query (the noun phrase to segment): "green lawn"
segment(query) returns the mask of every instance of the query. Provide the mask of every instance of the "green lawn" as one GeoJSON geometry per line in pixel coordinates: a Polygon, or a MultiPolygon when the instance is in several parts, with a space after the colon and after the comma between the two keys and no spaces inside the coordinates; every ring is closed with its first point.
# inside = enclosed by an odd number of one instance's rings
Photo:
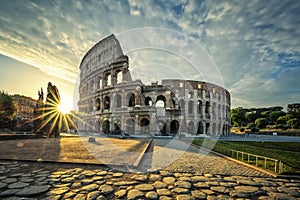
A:
{"type": "MultiPolygon", "coordinates": [[[[241,151],[253,154],[280,160],[284,163],[283,173],[295,173],[300,174],[300,143],[286,142],[235,142],[217,141],[213,149],[213,150],[229,155],[229,150],[230,149],[241,151]]],[[[267,163],[267,169],[274,170],[274,163],[275,162],[271,161],[267,163]]],[[[216,142],[210,141],[206,141],[203,145],[203,147],[207,147],[216,142]]],[[[203,140],[194,140],[193,143],[197,145],[202,146],[203,140]]],[[[255,164],[255,157],[250,156],[249,160],[251,164],[255,164]]],[[[260,160],[259,163],[260,167],[264,167],[264,160],[260,160]]],[[[248,157],[244,155],[243,160],[248,162],[248,157]]],[[[236,154],[229,156],[231,156],[236,158],[236,154]]],[[[241,161],[241,155],[237,157],[241,161]]]]}

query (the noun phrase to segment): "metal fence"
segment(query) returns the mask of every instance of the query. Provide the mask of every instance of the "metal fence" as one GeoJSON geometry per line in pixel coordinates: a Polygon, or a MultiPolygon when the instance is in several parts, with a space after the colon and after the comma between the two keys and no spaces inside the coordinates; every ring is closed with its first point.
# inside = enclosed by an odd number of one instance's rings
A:
{"type": "Polygon", "coordinates": [[[257,155],[241,151],[234,150],[232,149],[228,149],[217,147],[215,147],[214,150],[215,151],[223,154],[236,159],[256,166],[262,168],[272,171],[273,171],[278,174],[282,173],[283,171],[283,162],[279,160],[267,157],[257,155]]]}

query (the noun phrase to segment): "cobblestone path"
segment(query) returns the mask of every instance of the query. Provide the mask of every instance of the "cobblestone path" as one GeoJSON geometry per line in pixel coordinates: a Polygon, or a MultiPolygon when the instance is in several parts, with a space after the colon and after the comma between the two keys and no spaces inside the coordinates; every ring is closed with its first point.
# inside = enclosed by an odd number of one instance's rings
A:
{"type": "Polygon", "coordinates": [[[140,170],[141,172],[160,170],[160,169],[167,170],[171,172],[177,172],[200,173],[204,174],[207,173],[213,174],[232,175],[257,176],[266,176],[266,174],[228,160],[213,154],[190,145],[188,143],[178,140],[159,139],[161,140],[154,140],[153,143],[152,152],[147,153],[141,165],[140,170]]]}
{"type": "Polygon", "coordinates": [[[115,171],[110,169],[96,166],[74,166],[58,164],[51,164],[31,162],[32,163],[16,162],[6,162],[2,161],[0,164],[0,199],[12,200],[17,199],[47,199],[51,200],[56,199],[73,199],[77,200],[86,199],[161,199],[161,200],[172,199],[184,200],[189,199],[300,199],[300,180],[265,177],[246,176],[210,174],[177,172],[173,173],[163,170],[150,173],[127,173],[115,171]]]}

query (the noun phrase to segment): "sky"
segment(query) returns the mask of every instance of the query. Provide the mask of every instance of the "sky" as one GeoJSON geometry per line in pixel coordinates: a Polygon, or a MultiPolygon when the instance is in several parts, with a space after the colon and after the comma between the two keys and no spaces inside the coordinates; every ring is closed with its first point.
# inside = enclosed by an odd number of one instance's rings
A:
{"type": "Polygon", "coordinates": [[[71,103],[78,86],[79,65],[84,55],[92,46],[105,37],[111,34],[115,34],[119,40],[124,52],[129,56],[133,79],[141,79],[146,83],[163,78],[179,78],[208,81],[224,87],[231,93],[231,101],[232,107],[266,107],[278,105],[285,107],[290,103],[300,102],[300,2],[292,0],[259,0],[247,1],[233,0],[211,1],[159,0],[147,1],[131,0],[127,1],[91,0],[82,1],[54,0],[50,1],[13,0],[0,2],[0,89],[12,94],[17,93],[38,99],[37,91],[41,86],[45,90],[49,80],[59,88],[63,101],[71,103]]]}

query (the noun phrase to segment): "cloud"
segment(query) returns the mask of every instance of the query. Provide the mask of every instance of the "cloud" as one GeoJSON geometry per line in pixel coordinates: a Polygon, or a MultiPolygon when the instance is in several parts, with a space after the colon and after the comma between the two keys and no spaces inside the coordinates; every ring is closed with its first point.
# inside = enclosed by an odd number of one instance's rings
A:
{"type": "Polygon", "coordinates": [[[136,77],[141,76],[141,68],[155,64],[161,69],[171,69],[175,71],[172,76],[177,77],[179,72],[188,79],[202,78],[214,82],[217,76],[221,75],[222,79],[218,84],[223,84],[232,94],[233,106],[241,106],[245,105],[260,106],[271,104],[285,105],[300,98],[297,88],[298,82],[296,78],[299,73],[300,43],[299,37],[300,33],[300,4],[295,1],[264,1],[256,0],[248,2],[240,1],[203,1],[193,0],[189,1],[181,0],[175,2],[170,0],[164,1],[159,0],[145,1],[130,0],[126,1],[87,1],[18,1],[0,1],[0,53],[34,66],[45,72],[74,83],[79,71],[78,66],[85,52],[101,39],[112,33],[121,34],[131,29],[146,27],[161,27],[181,32],[188,36],[204,50],[199,53],[189,42],[171,37],[165,40],[157,40],[157,35],[146,34],[137,36],[127,41],[120,40],[122,47],[131,49],[129,42],[143,44],[145,37],[149,43],[162,47],[175,48],[176,55],[170,52],[159,55],[160,51],[141,51],[130,54],[130,66],[137,72],[136,77]],[[201,76],[195,76],[192,70],[185,70],[184,66],[189,66],[189,62],[175,58],[189,56],[196,66],[205,65],[208,61],[204,59],[203,52],[207,52],[218,72],[212,72],[208,71],[201,76]],[[196,62],[197,58],[203,58],[203,63],[196,62]],[[190,50],[185,49],[190,45],[190,50]],[[167,59],[162,59],[164,54],[167,59]]]}

